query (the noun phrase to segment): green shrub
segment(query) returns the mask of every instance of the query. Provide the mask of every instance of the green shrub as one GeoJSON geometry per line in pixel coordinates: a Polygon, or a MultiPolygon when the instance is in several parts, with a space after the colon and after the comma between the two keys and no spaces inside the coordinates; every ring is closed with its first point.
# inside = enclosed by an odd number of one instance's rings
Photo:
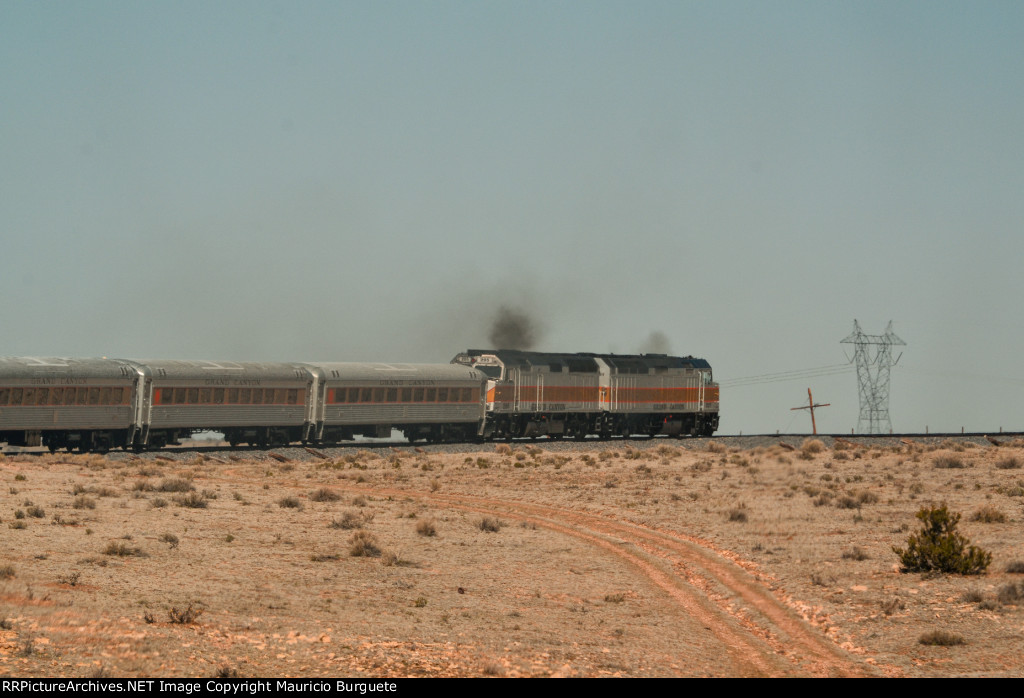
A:
{"type": "Polygon", "coordinates": [[[982,574],[992,561],[991,553],[970,544],[968,539],[955,531],[962,514],[951,513],[944,503],[941,507],[924,507],[915,515],[924,524],[919,532],[910,536],[905,549],[893,546],[893,550],[900,559],[903,572],[920,572],[935,571],[965,575],[982,574]]]}

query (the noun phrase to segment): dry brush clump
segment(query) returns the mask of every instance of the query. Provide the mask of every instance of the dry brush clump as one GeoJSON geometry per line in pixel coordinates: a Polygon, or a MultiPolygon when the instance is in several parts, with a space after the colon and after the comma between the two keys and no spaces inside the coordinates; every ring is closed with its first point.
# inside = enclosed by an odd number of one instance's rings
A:
{"type": "Polygon", "coordinates": [[[857,561],[861,561],[869,559],[869,557],[865,551],[861,547],[854,545],[850,551],[842,552],[842,558],[845,559],[857,561]]]}
{"type": "Polygon", "coordinates": [[[301,502],[297,497],[291,496],[287,496],[278,500],[279,507],[284,508],[296,509],[301,511],[304,508],[301,502]]]}
{"type": "Polygon", "coordinates": [[[199,494],[194,492],[189,492],[188,494],[180,496],[174,497],[174,500],[177,505],[186,508],[191,508],[196,509],[207,508],[208,502],[206,498],[199,494]]]}
{"type": "Polygon", "coordinates": [[[1005,605],[1020,605],[1024,600],[1024,583],[1020,584],[1014,583],[1010,583],[1001,587],[998,593],[998,602],[1005,605]]]}
{"type": "Polygon", "coordinates": [[[992,506],[984,506],[973,513],[970,520],[983,523],[1005,523],[1007,519],[1006,515],[1000,510],[992,506]]]}
{"type": "Polygon", "coordinates": [[[924,507],[915,515],[922,523],[921,531],[908,537],[906,549],[893,546],[892,550],[899,557],[903,572],[926,572],[933,571],[966,575],[983,574],[992,561],[991,553],[969,544],[969,540],[955,530],[962,515],[948,511],[946,504],[936,507],[924,507]]]}
{"type": "Polygon", "coordinates": [[[1019,469],[1024,467],[1024,460],[1021,459],[1015,456],[1009,456],[996,462],[996,468],[1001,469],[1019,469]]]}
{"type": "Polygon", "coordinates": [[[359,529],[354,532],[349,540],[349,554],[353,557],[379,557],[382,552],[373,534],[364,529],[359,529]]]}
{"type": "Polygon", "coordinates": [[[944,647],[962,645],[966,644],[966,640],[960,635],[944,630],[934,630],[920,636],[919,641],[920,644],[930,646],[942,646],[944,647]]]}
{"type": "Polygon", "coordinates": [[[944,469],[961,469],[966,467],[965,462],[957,456],[951,455],[942,455],[933,459],[933,464],[935,468],[944,469]]]}
{"type": "Polygon", "coordinates": [[[167,493],[172,492],[189,492],[195,489],[189,480],[182,478],[169,478],[161,481],[156,487],[156,491],[167,493]]]}
{"type": "Polygon", "coordinates": [[[502,521],[493,517],[484,517],[477,522],[477,528],[484,532],[498,532],[504,524],[502,521]]]}
{"type": "Polygon", "coordinates": [[[179,609],[173,606],[168,612],[169,621],[173,624],[194,624],[203,613],[204,609],[194,607],[191,602],[185,609],[179,609]]]}
{"type": "Polygon", "coordinates": [[[807,438],[802,443],[800,451],[800,456],[802,459],[809,460],[813,459],[816,455],[826,450],[824,443],[820,439],[807,438]]]}
{"type": "Polygon", "coordinates": [[[321,488],[311,493],[309,497],[310,501],[319,502],[333,502],[341,500],[341,495],[328,488],[321,488]]]}
{"type": "Polygon", "coordinates": [[[342,514],[341,519],[333,519],[328,526],[334,529],[341,529],[346,530],[357,529],[373,520],[374,517],[372,513],[366,514],[351,511],[347,511],[342,514]]]}
{"type": "Polygon", "coordinates": [[[112,556],[124,557],[128,556],[145,557],[145,553],[139,548],[130,546],[124,542],[118,541],[111,541],[103,551],[104,554],[112,556]]]}

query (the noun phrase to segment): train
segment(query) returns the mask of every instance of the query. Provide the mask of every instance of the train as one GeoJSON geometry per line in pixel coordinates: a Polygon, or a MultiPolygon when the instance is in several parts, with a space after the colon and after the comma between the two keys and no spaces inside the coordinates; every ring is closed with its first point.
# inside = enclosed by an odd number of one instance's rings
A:
{"type": "Polygon", "coordinates": [[[203,432],[220,432],[231,446],[331,445],[361,437],[389,438],[396,429],[409,441],[442,442],[547,437],[553,439],[644,435],[709,436],[718,428],[720,391],[707,361],[690,356],[553,353],[512,350],[470,350],[457,354],[449,364],[325,362],[270,363],[92,358],[0,357],[0,442],[13,446],[103,452],[116,448],[143,450],[158,449],[203,432]]]}

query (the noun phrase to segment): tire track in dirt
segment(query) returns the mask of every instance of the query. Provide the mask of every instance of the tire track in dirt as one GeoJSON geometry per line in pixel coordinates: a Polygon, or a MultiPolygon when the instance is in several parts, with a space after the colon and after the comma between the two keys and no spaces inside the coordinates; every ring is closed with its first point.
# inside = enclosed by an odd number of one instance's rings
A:
{"type": "Polygon", "coordinates": [[[400,496],[475,513],[500,515],[541,526],[573,538],[625,560],[652,583],[664,591],[686,614],[696,619],[725,647],[735,668],[735,676],[864,676],[879,675],[875,668],[852,657],[802,619],[740,565],[696,539],[675,532],[651,528],[597,514],[520,501],[503,500],[471,495],[426,493],[394,488],[359,487],[342,487],[352,492],[380,496],[400,496]]]}

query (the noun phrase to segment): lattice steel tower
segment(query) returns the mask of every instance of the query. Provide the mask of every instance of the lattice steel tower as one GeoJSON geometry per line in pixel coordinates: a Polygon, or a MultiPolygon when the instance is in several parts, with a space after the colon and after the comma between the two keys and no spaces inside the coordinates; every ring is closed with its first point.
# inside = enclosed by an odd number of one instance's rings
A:
{"type": "Polygon", "coordinates": [[[878,434],[891,432],[892,428],[888,407],[890,383],[890,369],[898,360],[894,361],[892,355],[892,347],[897,345],[906,346],[905,342],[892,332],[892,321],[889,322],[884,335],[866,335],[855,319],[853,333],[840,342],[855,344],[854,357],[851,362],[856,364],[859,387],[860,410],[857,429],[858,433],[878,434]],[[870,347],[875,347],[873,353],[870,347]]]}

